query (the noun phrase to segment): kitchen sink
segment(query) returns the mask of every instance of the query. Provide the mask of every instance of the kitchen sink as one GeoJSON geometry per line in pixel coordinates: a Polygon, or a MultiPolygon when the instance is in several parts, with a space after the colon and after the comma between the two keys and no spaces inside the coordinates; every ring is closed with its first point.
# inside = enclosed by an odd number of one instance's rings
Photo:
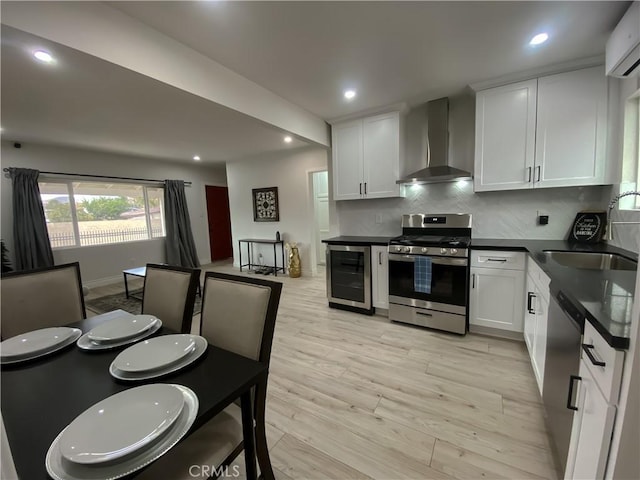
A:
{"type": "Polygon", "coordinates": [[[626,270],[637,271],[638,262],[617,254],[610,253],[558,251],[545,250],[543,252],[546,257],[561,265],[576,268],[598,270],[626,270]]]}

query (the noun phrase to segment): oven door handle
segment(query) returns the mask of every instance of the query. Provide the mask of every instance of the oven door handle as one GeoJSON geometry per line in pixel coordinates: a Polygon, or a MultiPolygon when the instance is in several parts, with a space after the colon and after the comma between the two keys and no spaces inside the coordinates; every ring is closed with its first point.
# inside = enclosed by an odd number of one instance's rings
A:
{"type": "MultiPolygon", "coordinates": [[[[433,264],[444,265],[463,266],[467,266],[468,262],[466,258],[459,258],[437,257],[430,257],[433,264]]],[[[389,262],[396,261],[410,263],[415,263],[416,255],[405,255],[390,253],[389,256],[389,262]]]]}

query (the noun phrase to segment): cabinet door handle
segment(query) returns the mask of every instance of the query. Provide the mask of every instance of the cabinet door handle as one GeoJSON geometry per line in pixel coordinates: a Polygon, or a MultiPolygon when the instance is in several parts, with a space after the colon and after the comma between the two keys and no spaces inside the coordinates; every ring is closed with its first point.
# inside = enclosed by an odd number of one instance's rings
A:
{"type": "Polygon", "coordinates": [[[361,196],[362,194],[362,183],[360,183],[359,186],[359,192],[361,196]]]}
{"type": "Polygon", "coordinates": [[[602,367],[606,366],[606,363],[598,360],[594,356],[591,351],[595,348],[594,345],[590,344],[582,344],[582,348],[585,353],[593,365],[602,367]]]}
{"type": "Polygon", "coordinates": [[[431,314],[418,311],[415,312],[419,315],[431,317],[434,315],[431,314]]]}
{"type": "Polygon", "coordinates": [[[472,289],[476,288],[475,287],[475,274],[472,274],[472,289]]]}
{"type": "Polygon", "coordinates": [[[532,303],[533,298],[537,298],[537,296],[532,292],[527,292],[527,309],[530,314],[535,314],[535,311],[533,310],[532,303]]]}
{"type": "Polygon", "coordinates": [[[382,252],[380,251],[379,250],[378,255],[379,265],[382,265],[382,252]]]}
{"type": "Polygon", "coordinates": [[[364,193],[366,196],[367,192],[367,182],[365,182],[364,185],[364,193]]]}
{"type": "Polygon", "coordinates": [[[507,259],[503,259],[489,258],[486,260],[489,262],[496,262],[503,263],[507,262],[507,259]]]}
{"type": "Polygon", "coordinates": [[[537,171],[537,182],[540,182],[541,178],[541,166],[538,166],[536,167],[537,171]]]}
{"type": "Polygon", "coordinates": [[[530,183],[532,180],[532,168],[530,165],[528,168],[527,166],[528,174],[528,178],[527,183],[530,183]]]}
{"type": "Polygon", "coordinates": [[[572,375],[570,377],[569,391],[568,394],[567,403],[566,407],[571,410],[577,411],[578,409],[577,407],[571,404],[573,398],[573,394],[574,384],[575,380],[581,381],[582,379],[580,376],[572,375]]]}

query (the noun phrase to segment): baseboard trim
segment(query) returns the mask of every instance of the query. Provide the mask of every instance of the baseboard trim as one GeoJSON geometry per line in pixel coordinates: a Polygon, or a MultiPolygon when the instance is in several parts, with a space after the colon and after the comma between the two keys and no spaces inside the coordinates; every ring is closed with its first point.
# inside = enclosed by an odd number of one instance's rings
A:
{"type": "Polygon", "coordinates": [[[119,282],[122,283],[123,290],[124,288],[123,277],[121,273],[120,275],[109,277],[83,282],[83,285],[89,288],[93,288],[105,286],[114,284],[119,282]]]}
{"type": "Polygon", "coordinates": [[[378,316],[388,318],[389,314],[389,310],[387,309],[376,307],[375,308],[375,316],[378,316]]]}
{"type": "Polygon", "coordinates": [[[475,325],[469,325],[469,332],[483,335],[502,338],[515,341],[524,342],[523,332],[517,332],[488,327],[475,325]]]}

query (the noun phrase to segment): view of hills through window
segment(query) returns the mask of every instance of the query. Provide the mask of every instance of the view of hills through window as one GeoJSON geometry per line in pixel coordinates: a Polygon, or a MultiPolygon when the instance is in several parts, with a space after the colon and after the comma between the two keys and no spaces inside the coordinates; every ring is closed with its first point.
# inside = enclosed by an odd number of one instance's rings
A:
{"type": "Polygon", "coordinates": [[[39,185],[52,249],[59,248],[110,244],[151,239],[165,236],[164,220],[163,188],[136,184],[97,182],[83,182],[42,181],[39,185]]]}

